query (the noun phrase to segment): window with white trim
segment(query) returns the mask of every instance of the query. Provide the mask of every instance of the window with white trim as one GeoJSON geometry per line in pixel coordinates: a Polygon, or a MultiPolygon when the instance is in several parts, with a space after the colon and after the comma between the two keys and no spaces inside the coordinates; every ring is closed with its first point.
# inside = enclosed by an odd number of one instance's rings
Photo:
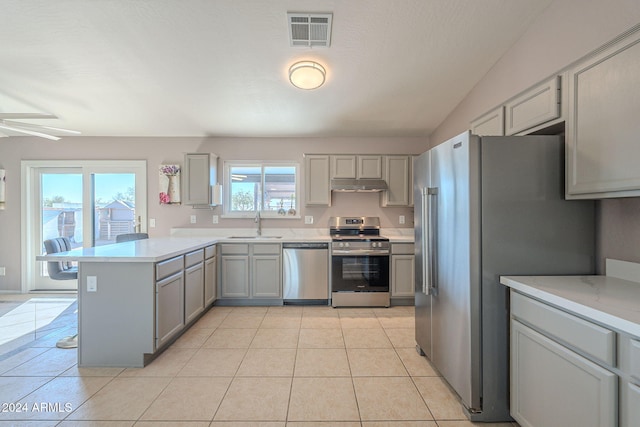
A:
{"type": "Polygon", "coordinates": [[[299,190],[298,180],[299,164],[290,162],[236,161],[224,161],[224,215],[228,217],[254,217],[258,211],[261,216],[276,218],[299,218],[298,200],[299,190]]]}

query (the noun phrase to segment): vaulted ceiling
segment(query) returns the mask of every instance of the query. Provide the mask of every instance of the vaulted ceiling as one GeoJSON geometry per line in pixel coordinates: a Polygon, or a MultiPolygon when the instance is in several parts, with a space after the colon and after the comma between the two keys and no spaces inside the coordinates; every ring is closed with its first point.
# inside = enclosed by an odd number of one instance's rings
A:
{"type": "MultiPolygon", "coordinates": [[[[52,113],[60,118],[30,122],[74,129],[91,136],[428,136],[553,0],[109,0],[3,0],[0,30],[0,113],[52,113]],[[329,12],[333,13],[331,47],[290,47],[286,12],[329,12]],[[288,66],[302,59],[317,60],[328,70],[325,84],[317,90],[303,91],[288,83],[288,66]]],[[[6,135],[19,135],[5,129],[6,135]]]]}

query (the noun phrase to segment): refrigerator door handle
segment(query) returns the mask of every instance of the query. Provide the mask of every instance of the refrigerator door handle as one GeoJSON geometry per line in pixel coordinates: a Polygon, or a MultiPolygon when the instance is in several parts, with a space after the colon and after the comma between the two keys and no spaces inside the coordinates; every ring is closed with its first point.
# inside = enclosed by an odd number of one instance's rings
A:
{"type": "Polygon", "coordinates": [[[422,188],[422,199],[421,201],[422,207],[421,241],[422,245],[421,249],[422,255],[422,293],[426,295],[430,295],[430,247],[429,243],[430,239],[430,233],[429,228],[430,224],[429,217],[429,203],[428,188],[422,188]]]}
{"type": "Polygon", "coordinates": [[[437,295],[438,291],[437,271],[436,269],[438,256],[437,249],[437,236],[438,214],[438,187],[428,188],[428,222],[428,254],[427,258],[429,279],[429,287],[428,294],[437,295]]]}

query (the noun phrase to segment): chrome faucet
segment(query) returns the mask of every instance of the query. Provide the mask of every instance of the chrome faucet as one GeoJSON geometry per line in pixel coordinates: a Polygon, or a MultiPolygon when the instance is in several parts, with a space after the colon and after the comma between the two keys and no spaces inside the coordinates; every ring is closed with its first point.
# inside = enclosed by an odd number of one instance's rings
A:
{"type": "Polygon", "coordinates": [[[260,212],[258,209],[256,212],[256,217],[255,215],[254,221],[257,225],[257,236],[261,236],[262,231],[261,228],[261,219],[260,212]]]}

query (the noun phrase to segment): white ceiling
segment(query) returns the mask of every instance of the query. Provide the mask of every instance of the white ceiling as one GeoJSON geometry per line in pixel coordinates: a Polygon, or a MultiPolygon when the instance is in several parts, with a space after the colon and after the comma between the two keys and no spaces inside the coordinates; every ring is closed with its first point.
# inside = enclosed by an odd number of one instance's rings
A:
{"type": "Polygon", "coordinates": [[[0,113],[51,113],[61,119],[31,122],[79,130],[91,136],[428,136],[553,0],[111,0],[2,0],[2,23],[0,27],[0,113]],[[289,47],[286,12],[333,12],[332,40],[329,48],[289,47]],[[288,82],[287,68],[300,59],[316,59],[327,68],[326,84],[313,92],[297,89],[288,82]]]}

